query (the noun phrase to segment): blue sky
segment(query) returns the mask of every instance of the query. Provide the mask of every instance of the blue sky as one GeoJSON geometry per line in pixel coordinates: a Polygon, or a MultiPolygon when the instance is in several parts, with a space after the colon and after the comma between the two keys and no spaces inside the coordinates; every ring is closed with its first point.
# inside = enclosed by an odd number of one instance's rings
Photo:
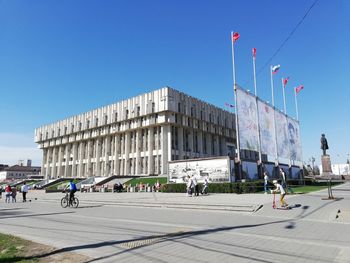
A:
{"type": "Polygon", "coordinates": [[[239,32],[241,36],[235,47],[237,83],[247,89],[254,90],[251,51],[253,47],[257,48],[258,96],[264,100],[271,101],[271,94],[269,68],[270,64],[281,64],[281,69],[275,78],[275,106],[283,109],[281,77],[291,77],[286,90],[287,113],[295,118],[293,87],[301,84],[305,87],[298,96],[299,115],[304,158],[306,162],[313,156],[320,164],[320,134],[325,133],[329,144],[332,163],[344,163],[350,154],[350,90],[348,86],[349,71],[350,13],[350,0],[319,0],[300,26],[268,66],[263,67],[303,17],[314,1],[231,0],[209,1],[125,0],[113,1],[81,0],[40,1],[0,0],[0,87],[1,95],[0,114],[1,118],[0,135],[0,163],[14,164],[19,159],[31,158],[36,166],[41,164],[41,153],[33,142],[34,128],[130,97],[166,86],[172,87],[221,107],[227,102],[233,102],[230,30],[239,32]]]}

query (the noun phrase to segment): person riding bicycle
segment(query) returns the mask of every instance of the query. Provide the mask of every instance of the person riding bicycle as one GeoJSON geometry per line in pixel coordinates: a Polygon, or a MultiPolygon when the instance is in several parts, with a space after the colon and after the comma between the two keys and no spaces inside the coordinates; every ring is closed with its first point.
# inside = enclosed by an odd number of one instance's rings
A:
{"type": "Polygon", "coordinates": [[[74,194],[77,190],[77,188],[75,183],[72,178],[69,183],[65,189],[69,188],[70,192],[69,197],[69,203],[72,204],[74,199],[74,194]]]}

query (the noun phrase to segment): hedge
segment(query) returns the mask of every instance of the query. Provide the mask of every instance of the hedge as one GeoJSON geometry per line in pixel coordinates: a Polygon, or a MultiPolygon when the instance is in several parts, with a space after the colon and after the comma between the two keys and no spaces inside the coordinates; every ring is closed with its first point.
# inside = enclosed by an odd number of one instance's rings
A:
{"type": "MultiPolygon", "coordinates": [[[[263,191],[263,183],[260,181],[257,181],[253,182],[247,182],[241,183],[243,182],[225,183],[215,183],[209,184],[209,185],[208,189],[210,193],[235,193],[239,194],[244,193],[254,193],[258,192],[263,191]]],[[[182,193],[186,193],[186,184],[166,184],[161,187],[161,191],[163,192],[182,193]]],[[[202,189],[203,185],[199,183],[199,188],[202,189]]]]}

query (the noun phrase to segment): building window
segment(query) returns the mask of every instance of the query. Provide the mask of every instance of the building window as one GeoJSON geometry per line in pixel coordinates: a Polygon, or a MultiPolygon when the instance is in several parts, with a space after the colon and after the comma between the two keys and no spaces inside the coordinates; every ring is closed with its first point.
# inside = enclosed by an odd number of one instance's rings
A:
{"type": "Polygon", "coordinates": [[[181,103],[178,103],[178,112],[181,113],[181,103]]]}
{"type": "Polygon", "coordinates": [[[90,127],[90,120],[87,120],[86,129],[89,129],[90,127]]]}
{"type": "Polygon", "coordinates": [[[71,133],[75,132],[74,131],[74,124],[71,124],[71,133]]]}
{"type": "Polygon", "coordinates": [[[137,117],[141,116],[140,115],[140,106],[137,106],[137,117]]]}
{"type": "Polygon", "coordinates": [[[155,104],[156,103],[152,102],[152,113],[156,112],[155,111],[155,104]]]}
{"type": "Polygon", "coordinates": [[[125,114],[126,115],[125,118],[128,119],[129,117],[129,110],[126,109],[125,114]]]}
{"type": "Polygon", "coordinates": [[[98,118],[96,116],[95,121],[95,127],[99,126],[98,125],[98,118]]]}
{"type": "Polygon", "coordinates": [[[104,118],[104,125],[107,125],[108,121],[108,115],[105,115],[104,118]]]}

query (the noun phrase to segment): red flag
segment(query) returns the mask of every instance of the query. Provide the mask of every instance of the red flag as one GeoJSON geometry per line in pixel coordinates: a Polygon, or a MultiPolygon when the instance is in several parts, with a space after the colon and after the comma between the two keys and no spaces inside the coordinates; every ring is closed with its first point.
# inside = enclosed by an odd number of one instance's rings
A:
{"type": "Polygon", "coordinates": [[[298,94],[304,87],[305,86],[301,85],[295,88],[296,94],[298,94]]]}
{"type": "Polygon", "coordinates": [[[289,77],[285,78],[283,80],[283,85],[286,86],[289,80],[289,77]]]}
{"type": "Polygon", "coordinates": [[[253,59],[254,58],[256,58],[256,48],[252,48],[253,59]]]}
{"type": "Polygon", "coordinates": [[[239,33],[238,32],[234,32],[232,36],[232,40],[234,44],[240,37],[239,33]]]}

